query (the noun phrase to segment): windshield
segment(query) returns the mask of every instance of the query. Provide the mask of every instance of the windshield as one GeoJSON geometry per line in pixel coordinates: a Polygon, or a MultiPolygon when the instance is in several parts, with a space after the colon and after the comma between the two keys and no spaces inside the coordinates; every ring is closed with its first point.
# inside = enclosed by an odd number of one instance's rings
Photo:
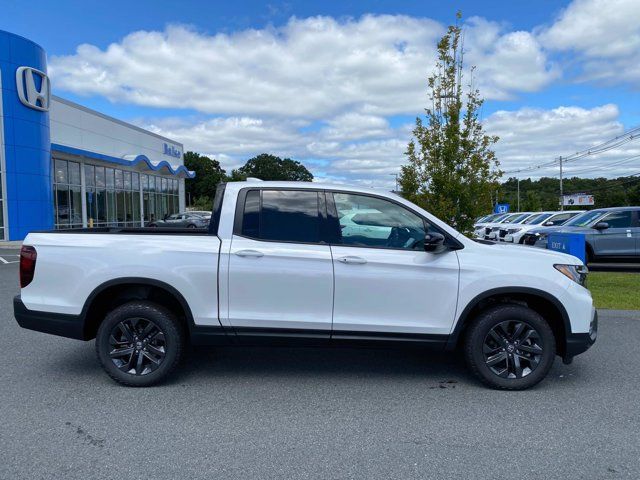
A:
{"type": "Polygon", "coordinates": [[[552,215],[553,214],[537,214],[539,215],[534,215],[524,221],[523,224],[530,225],[537,225],[542,223],[552,215]]]}
{"type": "Polygon", "coordinates": [[[518,214],[510,214],[505,217],[499,220],[501,221],[498,222],[503,223],[512,223],[516,220],[515,219],[522,215],[518,214]]]}
{"type": "Polygon", "coordinates": [[[606,212],[600,211],[589,211],[582,214],[578,215],[563,225],[568,226],[585,227],[592,223],[597,219],[601,217],[606,214],[606,212]]]}
{"type": "Polygon", "coordinates": [[[519,223],[523,220],[530,216],[532,214],[526,213],[522,214],[517,214],[503,223],[519,223]]]}

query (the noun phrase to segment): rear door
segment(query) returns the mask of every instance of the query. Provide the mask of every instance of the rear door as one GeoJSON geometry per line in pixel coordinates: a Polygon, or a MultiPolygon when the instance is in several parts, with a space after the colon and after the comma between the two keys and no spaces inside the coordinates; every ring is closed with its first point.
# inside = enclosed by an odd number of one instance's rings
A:
{"type": "Polygon", "coordinates": [[[338,192],[327,192],[329,224],[335,218],[335,236],[331,248],[334,260],[335,284],[333,326],[333,338],[372,334],[377,337],[386,333],[392,337],[396,334],[413,335],[445,335],[450,332],[456,310],[459,270],[457,255],[454,250],[436,254],[424,251],[425,232],[438,231],[422,218],[402,205],[381,197],[338,192]],[[364,212],[357,218],[361,227],[358,231],[350,228],[354,210],[364,212]]]}
{"type": "Polygon", "coordinates": [[[609,213],[600,219],[599,222],[607,222],[609,228],[595,232],[595,254],[599,256],[631,256],[635,255],[636,251],[635,218],[635,213],[631,210],[624,210],[609,213]]]}
{"type": "Polygon", "coordinates": [[[238,335],[289,335],[305,337],[329,338],[331,326],[333,299],[333,267],[330,247],[321,240],[322,222],[326,212],[324,193],[309,189],[292,190],[288,189],[265,189],[250,188],[241,190],[238,199],[228,267],[228,319],[238,335]]]}

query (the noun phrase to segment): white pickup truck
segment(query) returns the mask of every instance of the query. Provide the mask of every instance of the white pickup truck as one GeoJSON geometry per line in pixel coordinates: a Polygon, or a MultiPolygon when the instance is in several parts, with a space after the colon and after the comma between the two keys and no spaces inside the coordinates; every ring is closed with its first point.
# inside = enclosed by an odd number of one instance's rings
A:
{"type": "Polygon", "coordinates": [[[82,340],[96,339],[97,357],[111,378],[128,386],[147,386],[161,381],[176,367],[186,345],[242,345],[260,343],[319,345],[419,346],[448,351],[462,349],[472,373],[490,387],[514,390],[528,388],[546,376],[557,354],[567,362],[593,345],[597,334],[597,315],[585,284],[586,268],[577,258],[555,252],[470,240],[423,209],[394,194],[355,187],[298,182],[264,182],[252,181],[221,184],[216,193],[209,230],[103,229],[30,233],[23,243],[20,265],[21,294],[14,299],[15,318],[25,328],[82,340]],[[351,215],[360,209],[364,215],[351,215]]]}

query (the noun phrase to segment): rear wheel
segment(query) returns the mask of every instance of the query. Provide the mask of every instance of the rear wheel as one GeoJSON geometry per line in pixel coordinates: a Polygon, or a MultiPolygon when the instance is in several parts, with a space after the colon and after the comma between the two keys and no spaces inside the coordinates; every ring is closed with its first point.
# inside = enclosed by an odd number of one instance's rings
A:
{"type": "Polygon", "coordinates": [[[109,313],[99,327],[96,337],[96,353],[104,369],[111,378],[124,385],[140,387],[153,385],[164,380],[180,361],[184,344],[184,333],[178,320],[173,313],[161,306],[148,301],[133,301],[120,306],[109,313]]]}
{"type": "Polygon", "coordinates": [[[509,390],[521,390],[534,386],[546,376],[552,365],[556,354],[555,338],[549,325],[537,312],[520,305],[506,304],[491,308],[481,313],[469,328],[466,335],[464,350],[467,363],[474,374],[484,383],[493,388],[509,390]]]}

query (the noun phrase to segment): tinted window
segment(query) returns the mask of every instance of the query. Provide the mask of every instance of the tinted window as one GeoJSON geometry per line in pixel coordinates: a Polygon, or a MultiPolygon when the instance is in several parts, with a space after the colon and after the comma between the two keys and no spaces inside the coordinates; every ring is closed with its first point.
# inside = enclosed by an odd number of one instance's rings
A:
{"type": "Polygon", "coordinates": [[[318,193],[314,191],[299,191],[253,190],[247,193],[244,210],[242,230],[243,235],[264,240],[306,243],[318,243],[320,239],[320,222],[318,204],[318,193]]]}
{"type": "Polygon", "coordinates": [[[601,219],[601,221],[608,223],[610,228],[627,228],[631,227],[631,222],[632,218],[631,211],[622,211],[620,212],[614,212],[601,219]]]}
{"type": "Polygon", "coordinates": [[[370,196],[341,193],[333,194],[340,226],[340,235],[338,243],[345,245],[405,249],[422,249],[425,236],[425,224],[422,218],[405,208],[389,201],[370,196]]]}
{"type": "Polygon", "coordinates": [[[262,200],[260,220],[260,239],[298,242],[317,243],[320,239],[320,221],[318,213],[318,194],[314,191],[280,191],[264,190],[262,194],[262,200]]]}
{"type": "Polygon", "coordinates": [[[259,218],[260,196],[260,191],[256,190],[252,190],[247,193],[245,201],[244,210],[242,229],[242,234],[249,237],[258,238],[259,236],[259,218]]]}

